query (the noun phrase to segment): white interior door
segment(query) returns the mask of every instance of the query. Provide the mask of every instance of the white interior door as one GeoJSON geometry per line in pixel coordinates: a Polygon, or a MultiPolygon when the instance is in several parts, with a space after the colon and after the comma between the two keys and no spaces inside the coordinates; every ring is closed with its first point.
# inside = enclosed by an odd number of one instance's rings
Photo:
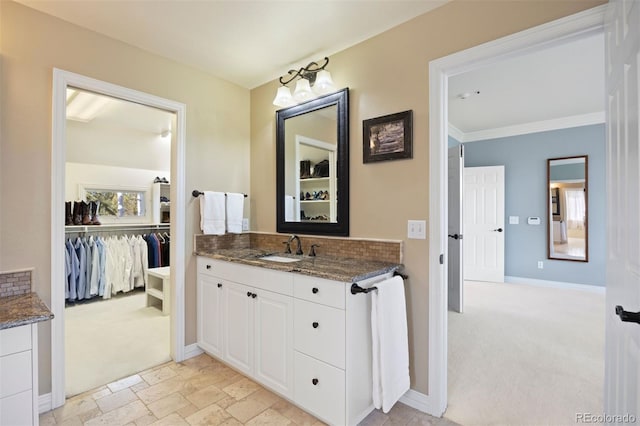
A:
{"type": "Polygon", "coordinates": [[[479,281],[504,282],[504,166],[492,166],[490,167],[465,167],[463,174],[463,202],[464,208],[463,213],[464,243],[463,247],[464,271],[464,279],[479,281]]]}
{"type": "MultiPolygon", "coordinates": [[[[640,46],[640,2],[611,0],[606,20],[606,80],[608,97],[607,102],[607,186],[608,196],[607,227],[608,243],[606,309],[605,396],[605,413],[609,416],[633,416],[637,419],[640,414],[640,324],[632,322],[622,322],[623,316],[633,319],[633,315],[616,315],[616,306],[635,312],[640,311],[640,222],[637,215],[640,210],[640,183],[639,112],[640,70],[639,66],[640,46]]],[[[612,417],[608,422],[619,424],[630,422],[622,417],[612,417]]]]}
{"type": "Polygon", "coordinates": [[[449,148],[448,159],[448,279],[448,304],[449,310],[462,313],[463,309],[463,297],[462,230],[462,172],[464,163],[463,158],[463,144],[456,147],[449,148]]]}

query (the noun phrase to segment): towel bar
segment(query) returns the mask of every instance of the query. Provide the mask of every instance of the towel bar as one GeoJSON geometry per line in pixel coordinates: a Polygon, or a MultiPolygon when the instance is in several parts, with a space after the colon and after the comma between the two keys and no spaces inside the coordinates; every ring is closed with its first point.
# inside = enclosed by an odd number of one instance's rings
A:
{"type": "MultiPolygon", "coordinates": [[[[204,194],[205,193],[198,190],[193,190],[192,192],[192,196],[195,197],[199,197],[199,196],[204,194]]],[[[246,199],[248,196],[247,194],[243,194],[246,199]]],[[[225,197],[227,194],[228,193],[225,193],[225,197]]]]}
{"type": "MultiPolygon", "coordinates": [[[[356,294],[363,293],[365,294],[377,289],[377,287],[373,286],[372,287],[364,288],[360,287],[357,283],[353,283],[351,287],[351,294],[355,295],[356,294]]],[[[394,271],[393,276],[399,276],[404,280],[408,279],[408,276],[397,271],[394,271]]]]}

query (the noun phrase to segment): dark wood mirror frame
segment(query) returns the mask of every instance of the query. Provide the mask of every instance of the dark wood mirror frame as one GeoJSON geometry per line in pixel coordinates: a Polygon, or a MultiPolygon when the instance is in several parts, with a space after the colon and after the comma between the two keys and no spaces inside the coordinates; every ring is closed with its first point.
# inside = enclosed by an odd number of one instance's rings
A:
{"type": "Polygon", "coordinates": [[[284,233],[294,233],[324,235],[349,236],[349,106],[348,87],[337,92],[301,104],[276,111],[276,208],[277,232],[284,233]],[[336,166],[338,199],[337,206],[337,221],[333,223],[305,222],[285,222],[285,207],[284,203],[285,195],[285,120],[336,105],[337,109],[337,162],[336,166]]]}
{"type": "Polygon", "coordinates": [[[588,262],[589,255],[588,244],[588,155],[577,156],[557,158],[552,158],[547,160],[547,178],[546,182],[547,188],[546,192],[547,198],[547,258],[554,260],[562,260],[578,262],[588,262]],[[557,188],[551,188],[552,178],[551,168],[554,162],[568,162],[579,159],[584,159],[584,195],[585,211],[583,224],[584,228],[584,257],[557,254],[551,249],[554,245],[553,230],[553,225],[554,219],[560,219],[560,227],[562,227],[562,206],[564,202],[561,198],[562,191],[557,188]]]}

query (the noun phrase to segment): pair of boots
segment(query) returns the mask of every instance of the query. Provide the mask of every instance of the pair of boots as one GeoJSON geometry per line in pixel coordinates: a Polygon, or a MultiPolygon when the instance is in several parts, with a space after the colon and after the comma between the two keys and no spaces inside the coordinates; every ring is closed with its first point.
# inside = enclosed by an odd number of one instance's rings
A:
{"type": "Polygon", "coordinates": [[[91,202],[87,203],[83,201],[73,202],[73,209],[72,206],[72,202],[65,202],[65,225],[101,225],[98,215],[98,210],[100,202],[91,202]]]}
{"type": "Polygon", "coordinates": [[[311,161],[309,160],[303,160],[301,161],[300,162],[300,179],[306,179],[311,177],[311,161]]]}

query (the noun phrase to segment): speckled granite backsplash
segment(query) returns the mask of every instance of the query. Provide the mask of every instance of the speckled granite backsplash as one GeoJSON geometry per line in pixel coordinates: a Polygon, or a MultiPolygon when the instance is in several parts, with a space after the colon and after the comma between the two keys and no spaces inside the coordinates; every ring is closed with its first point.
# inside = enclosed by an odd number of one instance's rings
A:
{"type": "Polygon", "coordinates": [[[10,272],[0,273],[0,298],[4,297],[28,294],[31,292],[32,270],[28,269],[29,270],[14,271],[10,272]]]}
{"type": "MultiPolygon", "coordinates": [[[[402,241],[391,241],[350,238],[314,236],[308,235],[300,235],[303,249],[306,255],[312,243],[318,245],[316,252],[319,257],[323,255],[341,258],[349,258],[402,264],[402,241]]],[[[227,249],[256,248],[275,252],[284,251],[283,241],[288,240],[289,234],[261,233],[252,232],[241,234],[228,234],[220,236],[212,235],[195,235],[194,247],[196,252],[211,252],[212,250],[227,249]]]]}

